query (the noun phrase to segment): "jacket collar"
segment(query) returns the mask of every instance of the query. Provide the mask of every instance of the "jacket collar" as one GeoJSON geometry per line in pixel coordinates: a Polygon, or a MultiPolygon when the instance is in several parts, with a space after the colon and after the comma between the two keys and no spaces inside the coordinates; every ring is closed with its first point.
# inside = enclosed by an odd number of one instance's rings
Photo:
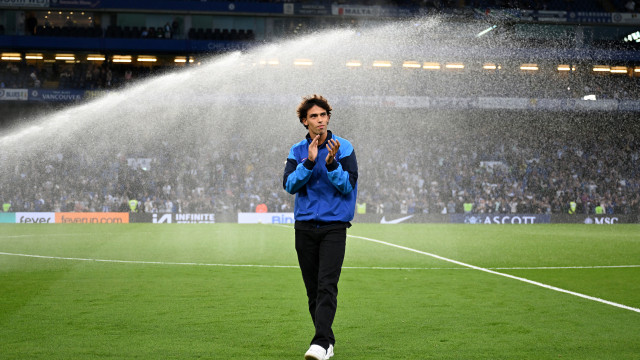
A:
{"type": "MultiPolygon", "coordinates": [[[[327,136],[324,143],[320,144],[318,144],[318,147],[327,143],[332,137],[332,132],[329,130],[327,130],[327,136]]],[[[310,136],[308,132],[306,136],[307,142],[310,144],[312,142],[312,138],[310,136]]]]}

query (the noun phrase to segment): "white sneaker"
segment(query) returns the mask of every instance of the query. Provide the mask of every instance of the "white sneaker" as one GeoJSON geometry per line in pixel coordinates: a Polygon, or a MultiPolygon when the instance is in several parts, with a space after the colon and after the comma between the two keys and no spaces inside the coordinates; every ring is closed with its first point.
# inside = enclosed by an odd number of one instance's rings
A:
{"type": "Polygon", "coordinates": [[[311,345],[307,352],[306,352],[304,356],[305,360],[324,360],[326,359],[327,351],[322,347],[318,345],[311,345]]]}
{"type": "Polygon", "coordinates": [[[327,360],[334,356],[334,351],[333,353],[334,346],[330,344],[326,354],[325,359],[327,360]]]}

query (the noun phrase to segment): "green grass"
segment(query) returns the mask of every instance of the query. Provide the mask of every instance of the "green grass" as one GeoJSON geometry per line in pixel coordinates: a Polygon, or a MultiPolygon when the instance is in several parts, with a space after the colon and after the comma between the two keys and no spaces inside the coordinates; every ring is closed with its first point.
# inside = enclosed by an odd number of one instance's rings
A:
{"type": "MultiPolygon", "coordinates": [[[[124,225],[0,225],[0,252],[74,259],[28,257],[0,254],[0,359],[302,359],[313,332],[294,249],[292,228],[266,225],[170,225],[132,224],[124,225]],[[77,259],[118,260],[122,262],[89,261],[77,259]],[[262,267],[212,265],[268,265],[262,267]]],[[[337,339],[335,359],[640,359],[640,313],[465,267],[414,252],[358,238],[349,238],[343,273],[340,282],[339,306],[334,327],[337,339]]],[[[445,225],[391,225],[355,224],[348,234],[384,241],[485,268],[512,275],[640,309],[640,267],[610,268],[518,269],[522,268],[640,265],[640,228],[636,225],[595,226],[573,225],[502,226],[445,225]]]]}

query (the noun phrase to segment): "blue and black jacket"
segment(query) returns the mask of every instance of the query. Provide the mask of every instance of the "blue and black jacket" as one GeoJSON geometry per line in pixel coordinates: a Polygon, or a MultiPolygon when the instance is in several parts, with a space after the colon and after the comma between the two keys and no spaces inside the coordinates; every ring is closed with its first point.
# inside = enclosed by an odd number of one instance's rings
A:
{"type": "Polygon", "coordinates": [[[315,162],[308,160],[308,148],[312,140],[308,133],[306,139],[292,146],[289,153],[284,171],[283,184],[285,190],[292,194],[296,194],[295,200],[294,217],[297,222],[310,222],[320,224],[348,223],[353,219],[356,203],[358,170],[355,152],[351,143],[347,140],[334,135],[328,130],[327,138],[324,143],[318,146],[318,154],[315,162]],[[333,138],[341,143],[333,163],[327,166],[325,160],[328,153],[326,146],[327,142],[333,138]]]}

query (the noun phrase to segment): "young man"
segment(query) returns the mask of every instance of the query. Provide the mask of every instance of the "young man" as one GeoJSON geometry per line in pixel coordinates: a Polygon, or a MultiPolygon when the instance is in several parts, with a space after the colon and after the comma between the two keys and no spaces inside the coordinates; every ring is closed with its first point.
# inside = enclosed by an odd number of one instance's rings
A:
{"type": "Polygon", "coordinates": [[[317,95],[304,97],[297,109],[297,114],[301,123],[309,130],[305,139],[291,147],[284,170],[283,185],[286,191],[296,195],[294,208],[295,226],[295,245],[299,263],[308,298],[309,309],[315,328],[315,333],[309,349],[305,354],[306,360],[325,360],[333,356],[333,349],[335,342],[332,326],[337,306],[338,282],[345,253],[346,239],[346,229],[351,226],[350,222],[353,218],[356,204],[358,169],[354,149],[350,142],[331,133],[328,129],[332,108],[324,97],[317,95]]]}

